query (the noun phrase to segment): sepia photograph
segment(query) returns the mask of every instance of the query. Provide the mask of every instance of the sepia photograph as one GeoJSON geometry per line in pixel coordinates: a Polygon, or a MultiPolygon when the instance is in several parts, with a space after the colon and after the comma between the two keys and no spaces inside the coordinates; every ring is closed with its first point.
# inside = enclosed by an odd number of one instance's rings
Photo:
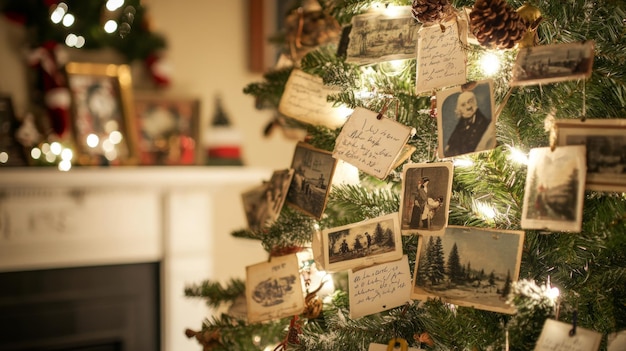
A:
{"type": "Polygon", "coordinates": [[[398,212],[388,215],[344,226],[327,229],[322,231],[322,244],[324,252],[325,270],[333,272],[368,266],[378,263],[401,259],[402,255],[401,235],[398,220],[398,212]]]}
{"type": "Polygon", "coordinates": [[[529,47],[520,49],[513,67],[513,75],[510,84],[513,86],[532,85],[578,79],[590,77],[592,69],[594,57],[594,41],[585,41],[574,43],[563,43],[529,47]]]}
{"type": "Polygon", "coordinates": [[[308,144],[300,141],[296,146],[293,157],[291,167],[295,171],[287,194],[286,203],[291,206],[317,219],[321,219],[323,213],[325,209],[333,175],[337,163],[337,159],[333,158],[331,152],[324,150],[315,148],[308,144]]]}
{"type": "Polygon", "coordinates": [[[154,94],[143,93],[134,95],[134,108],[139,160],[140,165],[196,165],[203,164],[203,155],[201,151],[199,112],[199,100],[192,97],[176,97],[153,93],[154,94]]]}
{"type": "Polygon", "coordinates": [[[242,200],[249,229],[254,230],[259,230],[271,224],[276,221],[284,204],[286,197],[294,172],[291,168],[283,170],[278,170],[274,171],[270,180],[262,182],[262,184],[242,193],[242,200]]]}
{"type": "MultiPolygon", "coordinates": [[[[417,32],[418,24],[412,16],[410,7],[404,6],[391,9],[377,10],[353,17],[350,31],[344,31],[344,36],[348,34],[348,43],[346,51],[346,61],[358,64],[369,64],[393,60],[412,59],[416,57],[417,32]]],[[[342,56],[343,52],[338,54],[342,56]]]]}
{"type": "Polygon", "coordinates": [[[588,119],[582,120],[556,120],[557,146],[574,145],[586,145],[586,164],[587,168],[585,188],[591,190],[609,192],[626,192],[626,119],[588,119]]]}
{"type": "Polygon", "coordinates": [[[524,237],[524,231],[498,230],[456,226],[449,226],[444,236],[423,235],[419,238],[411,299],[422,300],[429,298],[440,298],[446,302],[478,309],[511,314],[515,313],[515,307],[506,303],[513,282],[518,281],[524,237]]]}
{"type": "Polygon", "coordinates": [[[530,150],[524,197],[521,225],[523,229],[535,229],[555,231],[580,232],[582,224],[582,210],[584,199],[584,194],[586,171],[585,145],[569,145],[557,147],[552,151],[550,147],[535,148],[530,150]]]}
{"type": "Polygon", "coordinates": [[[492,149],[496,146],[495,119],[495,113],[493,93],[493,80],[489,79],[477,82],[472,82],[453,88],[438,91],[436,95],[438,122],[438,138],[439,142],[438,151],[439,158],[447,158],[492,149]]]}
{"type": "Polygon", "coordinates": [[[304,308],[304,295],[300,276],[298,259],[295,253],[271,258],[270,262],[263,262],[246,267],[246,294],[248,322],[253,323],[271,320],[296,315],[302,312],[304,308]]]}
{"type": "Polygon", "coordinates": [[[418,234],[443,235],[448,221],[448,213],[453,175],[453,166],[451,162],[437,162],[433,163],[408,164],[404,166],[400,208],[401,234],[418,234]]]}

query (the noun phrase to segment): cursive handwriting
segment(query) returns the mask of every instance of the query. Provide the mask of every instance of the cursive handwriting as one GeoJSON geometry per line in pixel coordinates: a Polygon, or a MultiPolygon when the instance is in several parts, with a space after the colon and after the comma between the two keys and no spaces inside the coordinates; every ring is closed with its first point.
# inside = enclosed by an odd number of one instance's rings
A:
{"type": "Polygon", "coordinates": [[[418,34],[417,79],[416,86],[416,91],[421,92],[426,91],[441,87],[464,83],[466,80],[466,60],[459,37],[458,25],[455,23],[446,27],[445,31],[442,32],[439,26],[423,27],[418,34]]]}

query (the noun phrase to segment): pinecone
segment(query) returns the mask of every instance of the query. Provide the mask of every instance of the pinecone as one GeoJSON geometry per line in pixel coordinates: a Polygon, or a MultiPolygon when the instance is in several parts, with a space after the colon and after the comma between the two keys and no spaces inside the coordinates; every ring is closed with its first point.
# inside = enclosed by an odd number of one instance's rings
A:
{"type": "Polygon", "coordinates": [[[414,18],[425,25],[437,23],[444,19],[454,12],[449,0],[413,0],[412,7],[412,14],[414,18]]]}
{"type": "Polygon", "coordinates": [[[474,5],[469,15],[470,19],[470,28],[479,43],[484,47],[496,49],[509,49],[515,46],[516,43],[521,40],[527,29],[527,27],[522,19],[516,11],[508,5],[505,0],[477,0],[474,5]]]}

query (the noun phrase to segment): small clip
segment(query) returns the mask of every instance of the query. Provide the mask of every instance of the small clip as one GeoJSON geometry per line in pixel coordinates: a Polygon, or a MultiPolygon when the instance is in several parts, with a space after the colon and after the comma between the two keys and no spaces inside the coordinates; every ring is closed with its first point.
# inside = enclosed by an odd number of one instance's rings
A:
{"type": "Polygon", "coordinates": [[[577,310],[575,310],[573,311],[572,324],[572,328],[569,332],[569,336],[571,337],[576,335],[577,321],[577,310]]]}
{"type": "Polygon", "coordinates": [[[389,342],[387,347],[387,351],[392,351],[398,347],[400,348],[400,351],[408,351],[408,344],[406,340],[402,338],[392,338],[389,342]]]}

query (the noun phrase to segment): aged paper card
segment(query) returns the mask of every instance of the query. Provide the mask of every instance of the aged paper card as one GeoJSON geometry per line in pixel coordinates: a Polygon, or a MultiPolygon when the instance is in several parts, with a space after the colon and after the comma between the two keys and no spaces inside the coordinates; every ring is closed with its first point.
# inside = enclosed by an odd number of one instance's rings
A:
{"type": "Polygon", "coordinates": [[[530,150],[525,188],[521,225],[522,229],[540,229],[554,231],[580,232],[582,228],[582,219],[584,199],[584,191],[586,176],[586,145],[568,145],[556,147],[553,151],[550,147],[534,148],[530,150]]]}
{"type": "Polygon", "coordinates": [[[351,164],[369,174],[382,179],[387,176],[410,136],[412,128],[396,121],[383,117],[378,119],[378,113],[358,107],[345,123],[336,141],[333,156],[351,164]]]}
{"type": "Polygon", "coordinates": [[[298,314],[304,310],[304,298],[299,271],[298,257],[293,254],[271,258],[271,262],[264,262],[246,267],[246,296],[248,316],[248,322],[253,323],[282,318],[298,314]]]}
{"type": "Polygon", "coordinates": [[[615,333],[609,334],[607,338],[607,351],[615,351],[626,350],[626,330],[622,330],[622,331],[615,333]]]}
{"type": "Polygon", "coordinates": [[[455,85],[464,84],[466,81],[466,66],[467,59],[465,51],[463,49],[463,45],[467,45],[466,40],[461,41],[464,36],[459,36],[459,27],[457,21],[452,21],[445,24],[445,29],[443,32],[440,26],[433,26],[423,27],[418,31],[417,58],[416,93],[419,93],[439,88],[455,85]]]}
{"type": "Polygon", "coordinates": [[[325,269],[329,272],[334,272],[370,266],[380,263],[398,260],[402,258],[402,244],[397,212],[360,222],[322,230],[322,243],[324,254],[325,269]]]}
{"type": "Polygon", "coordinates": [[[357,271],[349,270],[349,284],[350,318],[357,318],[387,310],[404,304],[410,300],[411,286],[411,276],[408,263],[408,259],[405,254],[401,260],[385,263],[362,269],[357,271]]]}
{"type": "Polygon", "coordinates": [[[340,109],[334,108],[332,103],[327,101],[327,96],[338,92],[337,89],[324,85],[322,78],[308,74],[298,69],[294,69],[287,81],[284,92],[279,103],[278,109],[280,113],[305,123],[325,126],[331,128],[335,128],[339,127],[344,123],[345,119],[340,113],[340,109]]]}
{"type": "Polygon", "coordinates": [[[576,328],[575,333],[569,334],[572,329],[572,325],[554,320],[548,319],[545,323],[538,340],[533,351],[594,351],[598,350],[602,339],[602,334],[597,332],[579,327],[576,328]]]}

